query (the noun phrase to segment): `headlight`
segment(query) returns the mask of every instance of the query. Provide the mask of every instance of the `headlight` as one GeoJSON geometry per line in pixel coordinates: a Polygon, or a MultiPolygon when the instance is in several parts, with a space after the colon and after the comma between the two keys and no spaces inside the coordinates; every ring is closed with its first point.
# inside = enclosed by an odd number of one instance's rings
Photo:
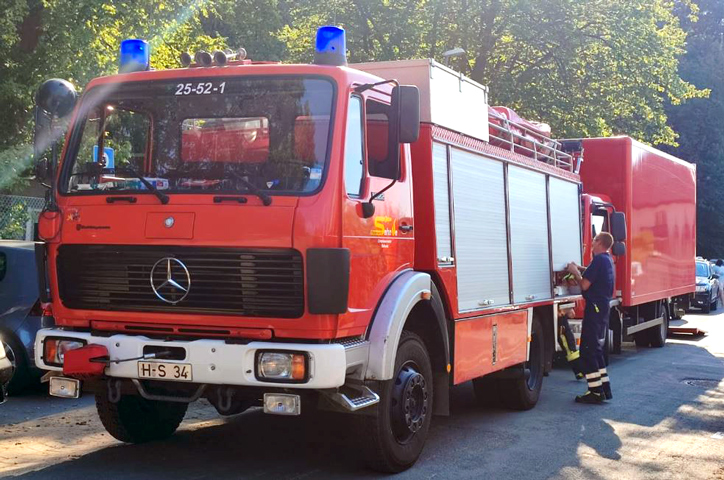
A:
{"type": "Polygon", "coordinates": [[[697,285],[696,288],[696,292],[698,293],[705,292],[709,291],[710,288],[709,285],[697,285]]]}
{"type": "Polygon", "coordinates": [[[5,352],[3,343],[0,340],[0,359],[6,358],[6,352],[5,352]]]}
{"type": "Polygon", "coordinates": [[[259,351],[257,354],[257,370],[256,375],[259,380],[290,382],[304,382],[307,378],[307,357],[304,353],[259,351]]]}
{"type": "Polygon", "coordinates": [[[63,366],[64,358],[64,354],[68,351],[83,347],[86,342],[82,340],[74,339],[69,339],[48,337],[44,340],[43,355],[43,359],[46,364],[54,366],[63,366]]]}

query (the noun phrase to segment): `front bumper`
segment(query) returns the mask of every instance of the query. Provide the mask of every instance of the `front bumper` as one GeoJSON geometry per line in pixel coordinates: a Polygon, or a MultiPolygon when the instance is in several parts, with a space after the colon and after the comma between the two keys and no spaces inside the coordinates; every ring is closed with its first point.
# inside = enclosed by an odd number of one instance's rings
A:
{"type": "Polygon", "coordinates": [[[711,296],[710,292],[702,292],[694,295],[691,301],[691,306],[696,307],[703,307],[712,302],[711,301],[711,296]]]}
{"type": "Polygon", "coordinates": [[[202,339],[185,341],[181,340],[168,341],[152,339],[147,337],[121,334],[103,337],[83,332],[72,332],[56,329],[43,329],[38,332],[35,343],[35,362],[43,370],[62,371],[61,367],[46,364],[43,357],[43,343],[48,336],[82,340],[88,344],[100,344],[108,349],[111,362],[105,369],[105,376],[117,378],[139,379],[137,360],[116,363],[112,361],[141,357],[146,346],[183,348],[187,354],[183,360],[162,360],[166,363],[191,364],[194,384],[247,386],[260,387],[280,387],[290,389],[323,389],[336,388],[344,385],[347,372],[359,368],[367,359],[367,342],[356,343],[353,349],[340,343],[322,344],[267,342],[251,342],[247,344],[228,344],[223,340],[202,339]],[[261,350],[305,352],[309,358],[309,378],[305,383],[287,383],[256,379],[255,368],[256,353],[261,350]]]}

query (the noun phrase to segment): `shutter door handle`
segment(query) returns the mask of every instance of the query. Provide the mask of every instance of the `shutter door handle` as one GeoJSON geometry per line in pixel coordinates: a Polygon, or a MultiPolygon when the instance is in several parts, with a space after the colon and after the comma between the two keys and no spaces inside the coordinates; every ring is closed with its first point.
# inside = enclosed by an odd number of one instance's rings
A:
{"type": "Polygon", "coordinates": [[[402,232],[408,233],[412,231],[413,229],[413,225],[405,224],[401,224],[399,228],[402,232]]]}

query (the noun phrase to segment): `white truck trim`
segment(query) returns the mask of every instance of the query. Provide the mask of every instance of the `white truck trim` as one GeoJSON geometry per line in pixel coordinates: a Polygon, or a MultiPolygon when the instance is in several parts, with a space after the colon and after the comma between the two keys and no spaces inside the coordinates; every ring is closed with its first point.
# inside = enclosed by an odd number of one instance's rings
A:
{"type": "Polygon", "coordinates": [[[408,271],[401,274],[393,283],[386,293],[374,317],[369,335],[370,347],[365,378],[371,380],[388,380],[393,378],[396,354],[404,324],[413,308],[423,299],[423,294],[430,295],[432,283],[430,274],[412,271],[408,271]]]}
{"type": "MultiPolygon", "coordinates": [[[[111,360],[133,358],[143,356],[143,346],[180,347],[186,349],[186,359],[180,361],[162,360],[166,363],[178,363],[191,364],[193,371],[193,383],[198,384],[250,386],[261,387],[280,387],[292,389],[323,389],[341,387],[345,382],[346,372],[348,367],[347,350],[344,345],[336,343],[322,344],[265,342],[251,342],[247,344],[228,344],[223,340],[202,339],[185,341],[181,340],[168,341],[156,340],[143,336],[119,334],[108,337],[102,337],[83,332],[71,332],[58,329],[42,329],[37,334],[35,344],[35,360],[38,367],[45,370],[62,371],[62,367],[46,365],[43,359],[43,342],[47,336],[83,340],[90,344],[100,344],[108,349],[111,360]],[[284,350],[306,352],[309,356],[310,377],[308,382],[299,384],[262,381],[255,378],[255,355],[258,350],[284,350]]],[[[106,375],[117,378],[138,379],[137,360],[119,363],[111,363],[105,370],[106,375]]],[[[357,364],[359,360],[355,358],[350,358],[350,366],[357,364]]]]}

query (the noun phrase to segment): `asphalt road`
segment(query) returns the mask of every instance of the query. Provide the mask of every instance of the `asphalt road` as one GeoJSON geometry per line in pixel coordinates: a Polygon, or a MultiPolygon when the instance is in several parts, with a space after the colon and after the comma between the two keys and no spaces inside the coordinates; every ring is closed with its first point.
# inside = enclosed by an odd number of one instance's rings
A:
{"type": "MultiPolygon", "coordinates": [[[[600,406],[574,404],[573,397],[586,389],[566,368],[557,368],[544,381],[542,398],[535,409],[522,413],[477,406],[469,383],[453,389],[452,416],[435,419],[425,451],[417,465],[397,478],[514,479],[681,479],[724,480],[724,313],[707,315],[687,315],[684,320],[709,332],[704,338],[681,337],[670,340],[664,349],[640,349],[625,343],[624,354],[613,357],[609,368],[614,394],[613,402],[600,406]]],[[[302,418],[273,417],[256,410],[222,420],[208,404],[199,402],[192,407],[179,432],[167,441],[143,445],[123,445],[108,436],[99,423],[91,397],[73,401],[53,399],[38,393],[12,398],[0,408],[0,475],[31,479],[129,479],[164,478],[184,479],[259,478],[380,478],[358,461],[353,448],[355,435],[343,416],[325,415],[302,418]]]]}

